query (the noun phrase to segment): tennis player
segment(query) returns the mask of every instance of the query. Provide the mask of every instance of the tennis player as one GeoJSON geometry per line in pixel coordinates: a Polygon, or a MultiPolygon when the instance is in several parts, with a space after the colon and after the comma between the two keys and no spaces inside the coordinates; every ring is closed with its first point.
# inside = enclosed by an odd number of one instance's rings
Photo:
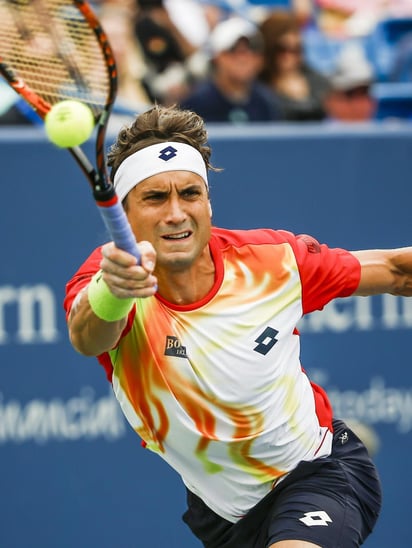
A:
{"type": "Polygon", "coordinates": [[[412,247],[389,250],[348,251],[330,248],[311,237],[278,230],[229,230],[212,226],[207,173],[213,168],[203,120],[192,112],[169,107],[155,107],[137,117],[129,127],[122,129],[108,156],[115,185],[141,250],[141,264],[132,256],[109,243],[93,251],[68,284],[65,302],[70,338],[75,349],[84,355],[95,355],[105,368],[124,414],[148,450],[155,452],[174,468],[186,486],[188,506],[183,519],[206,548],[354,548],[361,545],[373,529],[380,510],[381,492],[377,471],[361,441],[343,422],[335,418],[325,391],[310,381],[299,362],[299,334],[295,326],[303,315],[322,308],[333,298],[384,293],[412,296],[412,247]]]}

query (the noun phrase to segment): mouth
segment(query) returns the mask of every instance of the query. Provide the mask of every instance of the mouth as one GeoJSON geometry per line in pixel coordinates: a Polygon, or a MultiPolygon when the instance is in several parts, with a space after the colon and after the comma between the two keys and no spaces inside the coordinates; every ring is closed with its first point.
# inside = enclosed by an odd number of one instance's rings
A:
{"type": "Polygon", "coordinates": [[[184,240],[190,237],[192,233],[189,231],[183,231],[185,232],[181,232],[172,234],[167,234],[162,236],[163,239],[171,241],[175,241],[184,240]]]}

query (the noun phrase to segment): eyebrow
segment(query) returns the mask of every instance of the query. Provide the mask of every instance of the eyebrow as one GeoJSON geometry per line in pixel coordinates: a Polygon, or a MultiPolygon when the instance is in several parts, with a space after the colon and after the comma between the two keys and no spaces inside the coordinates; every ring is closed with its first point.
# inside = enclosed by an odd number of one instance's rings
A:
{"type": "MultiPolygon", "coordinates": [[[[164,188],[165,187],[153,187],[142,190],[141,196],[143,197],[152,195],[153,194],[170,194],[170,187],[164,188]]],[[[193,182],[186,184],[181,188],[177,189],[178,194],[184,193],[189,190],[196,190],[202,188],[202,182],[193,182]]]]}

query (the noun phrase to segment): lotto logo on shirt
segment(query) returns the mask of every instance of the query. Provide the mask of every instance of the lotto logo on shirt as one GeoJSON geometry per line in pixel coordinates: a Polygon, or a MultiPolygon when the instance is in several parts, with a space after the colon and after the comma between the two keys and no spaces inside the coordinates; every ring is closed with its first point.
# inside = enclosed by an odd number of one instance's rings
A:
{"type": "Polygon", "coordinates": [[[178,338],[173,336],[167,336],[166,339],[165,352],[164,354],[168,356],[187,358],[186,347],[182,345],[178,338]]]}

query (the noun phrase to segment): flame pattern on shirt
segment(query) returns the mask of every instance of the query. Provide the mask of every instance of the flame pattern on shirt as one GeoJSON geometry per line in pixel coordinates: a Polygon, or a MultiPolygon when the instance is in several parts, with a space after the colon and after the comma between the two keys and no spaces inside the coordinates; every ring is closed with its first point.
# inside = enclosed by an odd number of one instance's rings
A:
{"type": "Polygon", "coordinates": [[[156,298],[138,300],[135,318],[131,329],[111,353],[114,369],[113,384],[116,395],[128,420],[150,449],[156,451],[180,473],[187,486],[199,486],[199,491],[208,504],[226,518],[234,520],[266,493],[277,479],[285,474],[307,455],[312,456],[319,444],[317,424],[311,387],[299,364],[299,341],[294,328],[301,315],[301,284],[295,257],[289,243],[274,245],[256,245],[230,246],[222,251],[224,277],[220,285],[212,290],[210,300],[198,308],[172,307],[156,298]],[[276,343],[266,355],[254,352],[257,338],[268,325],[277,330],[276,343]],[[176,356],[165,355],[165,341],[170,337],[176,342],[176,356]],[[233,486],[233,493],[223,494],[225,484],[233,486]]]}

